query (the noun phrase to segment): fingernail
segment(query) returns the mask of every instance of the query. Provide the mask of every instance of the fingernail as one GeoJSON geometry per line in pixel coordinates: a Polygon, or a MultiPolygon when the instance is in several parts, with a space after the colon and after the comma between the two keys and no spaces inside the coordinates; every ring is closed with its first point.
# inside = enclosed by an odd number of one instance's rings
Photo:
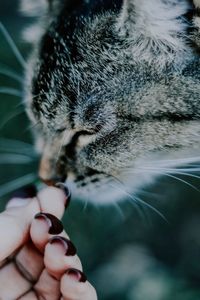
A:
{"type": "Polygon", "coordinates": [[[77,252],[75,247],[71,241],[63,237],[58,236],[51,238],[49,241],[50,244],[54,244],[56,243],[61,244],[64,248],[66,257],[67,256],[74,256],[77,252]]]}
{"type": "Polygon", "coordinates": [[[36,196],[37,194],[37,190],[35,186],[33,185],[30,185],[26,186],[22,188],[17,190],[12,194],[12,198],[22,198],[20,199],[32,198],[36,196]]]}
{"type": "Polygon", "coordinates": [[[40,219],[45,220],[49,227],[49,229],[48,233],[54,235],[60,234],[63,230],[63,226],[61,221],[53,215],[52,214],[44,213],[39,213],[35,215],[35,219],[40,219]]]}
{"type": "Polygon", "coordinates": [[[71,198],[71,193],[69,189],[68,188],[65,183],[59,182],[55,184],[55,186],[61,189],[62,189],[66,196],[66,202],[65,207],[67,208],[69,206],[71,198]]]}
{"type": "Polygon", "coordinates": [[[70,269],[69,269],[65,272],[66,274],[67,275],[74,279],[75,280],[79,282],[83,282],[83,283],[87,281],[87,279],[86,275],[82,272],[76,269],[72,268],[70,269]]]}

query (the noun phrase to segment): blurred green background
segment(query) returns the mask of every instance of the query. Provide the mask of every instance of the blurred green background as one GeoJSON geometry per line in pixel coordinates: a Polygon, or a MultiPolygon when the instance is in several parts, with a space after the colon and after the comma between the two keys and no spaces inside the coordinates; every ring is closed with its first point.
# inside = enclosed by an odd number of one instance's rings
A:
{"type": "MultiPolygon", "coordinates": [[[[88,205],[73,199],[71,205],[64,218],[64,223],[73,241],[77,247],[86,273],[98,291],[99,299],[112,300],[200,300],[200,197],[198,189],[200,185],[200,179],[191,176],[179,176],[179,179],[163,177],[153,186],[145,189],[138,196],[164,214],[168,221],[168,223],[145,205],[142,210],[144,214],[140,215],[132,203],[124,202],[114,206],[101,208],[88,205]],[[182,179],[188,182],[183,184],[182,179]],[[192,189],[191,185],[197,187],[192,189]]],[[[21,95],[23,88],[23,70],[5,39],[4,35],[0,31],[0,172],[0,209],[2,210],[12,191],[36,180],[38,159],[34,152],[31,135],[29,129],[30,125],[24,112],[21,95]]],[[[31,49],[21,40],[21,31],[29,24],[30,20],[23,17],[17,13],[18,1],[14,0],[0,0],[0,20],[6,27],[25,59],[31,49]]],[[[200,175],[195,171],[195,177],[200,175]]]]}

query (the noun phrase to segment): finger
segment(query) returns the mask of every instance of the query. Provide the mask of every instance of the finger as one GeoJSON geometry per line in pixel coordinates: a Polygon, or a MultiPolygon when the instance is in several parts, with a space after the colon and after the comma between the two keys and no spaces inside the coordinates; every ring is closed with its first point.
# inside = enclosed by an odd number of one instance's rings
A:
{"type": "Polygon", "coordinates": [[[2,213],[0,215],[0,240],[4,242],[0,242],[0,261],[2,261],[23,244],[28,238],[29,234],[29,230],[31,222],[34,216],[39,210],[39,206],[36,198],[32,199],[21,199],[15,198],[10,201],[7,209],[2,213]]]}
{"type": "MultiPolygon", "coordinates": [[[[33,244],[34,243],[29,243],[23,247],[16,256],[16,263],[23,274],[29,281],[33,282],[37,280],[41,273],[44,267],[43,258],[36,248],[33,244]]],[[[64,204],[66,200],[63,192],[60,190],[54,188],[52,189],[46,189],[42,191],[38,194],[38,199],[40,203],[39,203],[41,208],[45,208],[47,204],[45,199],[51,199],[51,196],[55,196],[55,191],[59,196],[59,200],[60,200],[57,211],[53,209],[53,205],[49,205],[49,211],[54,210],[59,216],[63,210],[64,204]]]]}
{"type": "Polygon", "coordinates": [[[44,248],[49,239],[52,235],[56,235],[61,233],[63,229],[63,226],[57,218],[61,218],[63,214],[65,209],[66,203],[69,203],[69,198],[67,198],[67,191],[63,192],[63,190],[54,187],[50,187],[45,189],[38,194],[38,198],[40,205],[42,214],[37,215],[33,221],[31,225],[30,233],[33,242],[40,251],[44,251],[44,248]]]}
{"type": "Polygon", "coordinates": [[[17,299],[28,291],[29,291],[31,287],[31,283],[24,278],[19,271],[14,263],[9,263],[0,270],[0,299],[17,299]]]}
{"type": "Polygon", "coordinates": [[[51,275],[58,279],[62,278],[61,277],[67,269],[71,268],[75,268],[81,270],[82,270],[82,266],[80,260],[76,254],[76,249],[72,242],[68,239],[62,236],[54,236],[47,244],[45,248],[44,259],[44,263],[46,268],[51,275]]]}
{"type": "Polygon", "coordinates": [[[63,226],[60,220],[58,219],[53,215],[46,213],[40,213],[38,214],[37,214],[32,222],[31,226],[30,231],[31,238],[35,246],[38,248],[40,252],[43,252],[47,242],[53,236],[51,235],[56,235],[60,234],[63,230],[63,226]]]}
{"type": "Polygon", "coordinates": [[[58,218],[61,219],[65,210],[65,208],[69,205],[70,197],[70,193],[67,188],[68,187],[62,188],[49,187],[40,191],[37,196],[41,208],[41,212],[49,213],[54,215],[58,218]]]}
{"type": "Polygon", "coordinates": [[[0,269],[6,264],[9,262],[9,259],[7,258],[5,259],[4,260],[0,262],[0,269]]]}
{"type": "Polygon", "coordinates": [[[42,272],[42,271],[44,267],[43,257],[40,252],[36,249],[32,242],[29,241],[16,255],[15,260],[15,262],[18,268],[23,275],[28,281],[32,282],[36,282],[42,272]]]}
{"type": "Polygon", "coordinates": [[[87,281],[85,275],[81,272],[77,270],[69,269],[66,275],[65,273],[61,279],[61,292],[64,300],[86,300],[84,299],[91,300],[97,300],[97,297],[96,292],[92,285],[87,281]]]}
{"type": "Polygon", "coordinates": [[[37,296],[36,295],[33,291],[31,291],[27,293],[18,299],[19,300],[38,300],[37,296]]]}
{"type": "Polygon", "coordinates": [[[41,299],[56,300],[60,299],[60,282],[58,281],[49,274],[48,274],[47,270],[44,270],[41,275],[37,283],[34,287],[34,289],[36,292],[36,294],[38,294],[39,298],[39,300],[41,296],[41,299]]]}

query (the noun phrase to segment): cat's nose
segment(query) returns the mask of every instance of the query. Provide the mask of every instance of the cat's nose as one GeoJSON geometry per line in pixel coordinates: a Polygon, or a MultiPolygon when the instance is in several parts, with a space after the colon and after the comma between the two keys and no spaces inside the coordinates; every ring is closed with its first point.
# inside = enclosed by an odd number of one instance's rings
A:
{"type": "Polygon", "coordinates": [[[59,182],[64,182],[66,178],[66,176],[56,174],[54,170],[55,170],[55,168],[52,164],[51,160],[43,156],[40,162],[39,169],[39,177],[43,182],[49,186],[54,186],[59,182]]]}
{"type": "Polygon", "coordinates": [[[58,181],[53,179],[54,180],[50,179],[44,179],[41,177],[40,176],[40,180],[48,186],[55,186],[58,181]]]}

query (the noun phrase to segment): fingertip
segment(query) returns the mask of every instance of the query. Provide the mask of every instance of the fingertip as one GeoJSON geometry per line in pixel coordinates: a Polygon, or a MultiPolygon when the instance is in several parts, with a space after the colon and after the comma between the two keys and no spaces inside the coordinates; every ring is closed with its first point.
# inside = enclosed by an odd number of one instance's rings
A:
{"type": "MultiPolygon", "coordinates": [[[[67,273],[64,274],[61,279],[61,292],[64,298],[65,299],[74,300],[72,299],[86,300],[84,299],[91,300],[97,300],[97,297],[96,292],[93,286],[87,281],[81,282],[76,279],[79,278],[80,280],[80,277],[72,276],[68,273],[70,273],[68,269],[67,273]]],[[[76,271],[80,272],[81,271],[76,270],[76,271]]]]}
{"type": "Polygon", "coordinates": [[[62,277],[60,283],[61,292],[64,297],[64,298],[75,299],[82,299],[86,292],[88,288],[88,286],[87,282],[80,282],[78,281],[74,278],[65,273],[62,277]]]}
{"type": "Polygon", "coordinates": [[[69,205],[71,200],[71,192],[65,183],[61,182],[58,182],[56,185],[56,187],[60,189],[64,192],[66,199],[65,206],[65,208],[66,210],[69,205]]]}
{"type": "Polygon", "coordinates": [[[84,283],[87,281],[87,278],[85,274],[81,271],[74,268],[72,268],[68,269],[65,273],[66,275],[75,281],[79,282],[84,283]]]}
{"type": "Polygon", "coordinates": [[[68,239],[64,237],[60,236],[56,236],[52,238],[51,238],[47,244],[46,244],[44,256],[44,261],[46,268],[51,275],[55,277],[60,279],[63,275],[65,273],[66,269],[76,268],[80,270],[82,270],[82,266],[81,262],[79,258],[76,254],[76,249],[72,242],[68,239]]]}
{"type": "Polygon", "coordinates": [[[63,230],[63,226],[61,221],[55,216],[49,213],[38,212],[35,216],[31,224],[30,231],[30,235],[32,240],[34,244],[39,250],[43,252],[45,247],[49,240],[50,236],[60,234],[63,230]]]}
{"type": "Polygon", "coordinates": [[[39,202],[41,209],[41,211],[46,212],[47,212],[54,215],[59,218],[61,218],[63,215],[65,210],[65,206],[67,201],[67,198],[63,190],[55,187],[47,187],[39,192],[37,197],[38,197],[39,202]]]}

